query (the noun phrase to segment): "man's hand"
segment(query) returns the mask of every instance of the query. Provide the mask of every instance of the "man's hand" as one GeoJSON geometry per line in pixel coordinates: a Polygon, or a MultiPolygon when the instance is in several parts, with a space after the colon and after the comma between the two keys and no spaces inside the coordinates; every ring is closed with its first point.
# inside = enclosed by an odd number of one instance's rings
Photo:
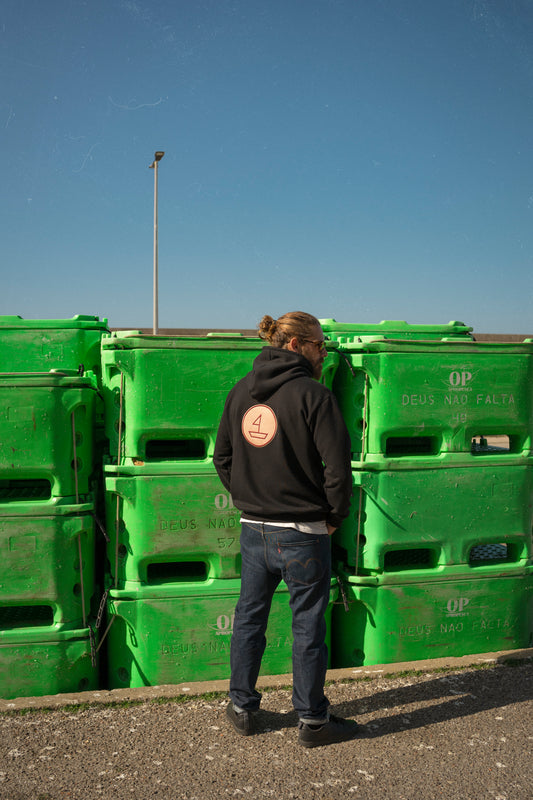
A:
{"type": "Polygon", "coordinates": [[[337,528],[327,523],[327,527],[328,535],[330,536],[334,533],[337,528]]]}

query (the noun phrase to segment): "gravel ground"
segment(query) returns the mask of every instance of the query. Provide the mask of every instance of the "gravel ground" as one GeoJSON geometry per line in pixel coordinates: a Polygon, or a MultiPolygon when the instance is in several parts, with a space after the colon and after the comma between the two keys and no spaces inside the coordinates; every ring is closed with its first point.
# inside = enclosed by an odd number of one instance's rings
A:
{"type": "Polygon", "coordinates": [[[227,725],[224,713],[227,701],[223,695],[112,705],[0,713],[0,800],[47,800],[108,798],[112,800],[223,800],[227,798],[255,798],[336,800],[342,798],[393,800],[485,800],[531,800],[533,781],[533,702],[533,665],[524,662],[488,668],[419,673],[335,683],[327,687],[333,712],[368,724],[370,737],[307,751],[297,743],[296,721],[288,688],[264,690],[259,734],[242,739],[227,725]]]}

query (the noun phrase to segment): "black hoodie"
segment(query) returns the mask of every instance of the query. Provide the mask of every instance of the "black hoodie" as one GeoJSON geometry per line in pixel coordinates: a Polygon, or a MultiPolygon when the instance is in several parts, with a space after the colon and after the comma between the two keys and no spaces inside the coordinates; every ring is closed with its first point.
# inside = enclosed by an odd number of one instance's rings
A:
{"type": "Polygon", "coordinates": [[[261,521],[302,522],[325,520],[336,528],[348,514],[351,492],[350,439],[336,400],[331,391],[312,378],[312,364],[303,356],[285,349],[265,347],[254,361],[253,369],[233,387],[227,398],[215,445],[214,464],[224,486],[231,494],[234,505],[248,518],[261,521]]]}

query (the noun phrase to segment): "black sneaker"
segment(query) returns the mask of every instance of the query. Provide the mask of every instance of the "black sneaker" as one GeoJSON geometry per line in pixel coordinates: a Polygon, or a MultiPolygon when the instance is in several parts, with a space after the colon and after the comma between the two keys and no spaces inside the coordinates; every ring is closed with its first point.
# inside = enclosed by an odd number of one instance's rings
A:
{"type": "Polygon", "coordinates": [[[366,735],[367,729],[356,722],[352,720],[348,720],[330,715],[328,722],[318,726],[311,725],[303,722],[299,722],[299,743],[307,748],[317,747],[349,740],[366,735]]]}
{"type": "Polygon", "coordinates": [[[254,712],[243,711],[238,714],[235,710],[232,702],[230,702],[226,708],[226,715],[235,730],[239,735],[246,736],[254,734],[256,731],[256,726],[254,716],[254,712]]]}

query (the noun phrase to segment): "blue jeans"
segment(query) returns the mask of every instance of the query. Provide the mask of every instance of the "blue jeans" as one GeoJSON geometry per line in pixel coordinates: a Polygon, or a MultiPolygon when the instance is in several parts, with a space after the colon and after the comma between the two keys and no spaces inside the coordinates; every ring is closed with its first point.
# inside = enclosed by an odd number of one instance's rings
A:
{"type": "Polygon", "coordinates": [[[282,578],[288,586],[292,616],[293,647],[292,652],[293,674],[293,705],[301,720],[319,723],[327,720],[329,702],[324,693],[324,683],[327,669],[328,651],[325,641],[326,633],[325,613],[329,602],[331,574],[331,553],[329,536],[305,534],[290,528],[281,528],[263,523],[242,523],[240,543],[242,559],[241,590],[235,613],[231,649],[230,699],[239,710],[254,711],[259,708],[261,695],[255,688],[266,643],[265,633],[273,595],[282,578]]]}

